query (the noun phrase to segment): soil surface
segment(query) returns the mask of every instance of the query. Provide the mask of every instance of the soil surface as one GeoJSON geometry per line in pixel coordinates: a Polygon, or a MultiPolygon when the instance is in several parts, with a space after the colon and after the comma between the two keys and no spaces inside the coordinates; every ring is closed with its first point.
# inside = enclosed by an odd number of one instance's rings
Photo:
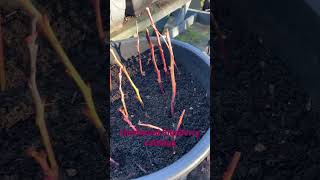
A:
{"type": "MultiPolygon", "coordinates": [[[[320,141],[319,127],[320,127],[319,115],[311,109],[310,99],[303,89],[297,82],[284,64],[282,59],[275,57],[263,44],[263,39],[255,35],[251,36],[238,42],[228,52],[230,63],[227,65],[215,58],[214,74],[215,78],[213,98],[214,116],[214,151],[212,159],[213,172],[211,174],[212,179],[221,179],[223,173],[230,161],[235,151],[241,151],[242,155],[233,179],[252,179],[256,180],[261,179],[275,180],[286,179],[318,179],[320,167],[319,165],[320,149],[319,145],[320,141]],[[229,67],[229,71],[225,70],[229,67]]],[[[218,41],[216,41],[213,48],[217,50],[218,41]]]]}
{"type": "MultiPolygon", "coordinates": [[[[45,101],[45,118],[61,173],[61,179],[106,179],[106,157],[102,149],[95,129],[81,112],[85,105],[83,97],[76,85],[66,73],[64,67],[54,51],[44,37],[40,35],[38,39],[39,48],[37,66],[37,83],[41,96],[45,101]]],[[[0,92],[0,175],[0,179],[22,179],[29,180],[42,179],[42,172],[38,164],[24,152],[27,147],[34,146],[38,148],[43,148],[39,131],[35,123],[34,105],[27,84],[30,69],[29,60],[29,55],[24,39],[30,34],[30,18],[22,11],[4,7],[0,9],[5,19],[2,25],[4,29],[7,83],[8,87],[5,92],[0,92]]],[[[106,65],[105,56],[100,46],[95,23],[95,14],[89,0],[73,1],[65,1],[61,0],[53,1],[35,1],[36,7],[47,14],[53,29],[72,62],[85,81],[90,83],[94,95],[94,99],[99,116],[106,124],[107,113],[105,109],[107,105],[107,97],[106,65]]]]}
{"type": "Polygon", "coordinates": [[[140,130],[154,130],[137,125],[139,120],[144,123],[155,125],[164,129],[175,130],[179,118],[184,108],[186,111],[180,129],[187,130],[200,130],[200,135],[199,139],[193,136],[177,136],[176,141],[176,148],[168,147],[156,147],[144,146],[145,140],[162,139],[170,142],[170,138],[159,136],[136,136],[126,137],[120,136],[120,129],[132,130],[123,120],[121,115],[118,110],[122,106],[120,96],[119,89],[118,67],[112,66],[111,70],[112,78],[111,109],[110,115],[111,115],[110,123],[111,131],[111,157],[121,165],[111,167],[111,179],[125,179],[139,177],[148,174],[165,167],[178,159],[192,148],[204,134],[209,126],[209,100],[205,90],[201,87],[199,82],[193,80],[193,75],[185,71],[182,65],[177,63],[180,73],[176,73],[177,91],[175,110],[174,117],[170,117],[171,81],[167,81],[162,71],[162,66],[161,59],[157,57],[158,67],[162,73],[162,77],[165,93],[165,95],[162,95],[157,82],[152,62],[148,62],[150,56],[149,51],[143,54],[142,63],[146,76],[142,77],[139,71],[139,67],[136,56],[127,61],[123,62],[137,87],[139,88],[145,106],[144,111],[135,97],[135,93],[133,89],[123,73],[123,89],[130,119],[135,126],[140,130]],[[176,154],[172,154],[175,149],[176,154]]]}

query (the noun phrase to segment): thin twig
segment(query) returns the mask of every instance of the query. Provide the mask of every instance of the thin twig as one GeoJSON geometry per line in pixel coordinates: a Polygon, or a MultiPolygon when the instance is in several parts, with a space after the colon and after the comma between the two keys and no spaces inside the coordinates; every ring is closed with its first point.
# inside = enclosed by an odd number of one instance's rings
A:
{"type": "Polygon", "coordinates": [[[120,68],[119,73],[119,89],[121,97],[121,99],[123,107],[125,114],[126,115],[128,116],[128,112],[126,106],[124,94],[122,88],[122,68],[120,68]]]}
{"type": "Polygon", "coordinates": [[[58,168],[56,169],[54,169],[48,165],[47,159],[47,155],[45,151],[42,150],[38,151],[33,147],[29,147],[26,151],[26,154],[34,159],[40,166],[43,172],[45,178],[43,179],[46,180],[59,180],[59,175],[58,168]]]}
{"type": "Polygon", "coordinates": [[[172,46],[170,38],[169,31],[166,31],[166,37],[169,45],[169,49],[168,47],[170,54],[170,65],[169,69],[170,67],[171,81],[172,89],[171,106],[171,114],[173,118],[174,115],[175,98],[176,96],[176,84],[174,71],[175,67],[174,66],[175,62],[173,52],[172,46]]]}
{"type": "Polygon", "coordinates": [[[18,11],[13,11],[8,14],[4,16],[6,17],[4,18],[8,18],[18,13],[16,12],[18,11]]]}
{"type": "Polygon", "coordinates": [[[148,14],[151,24],[152,28],[153,28],[157,38],[158,47],[160,52],[161,57],[163,65],[163,68],[165,73],[167,77],[168,80],[169,78],[169,73],[167,68],[166,61],[164,56],[164,52],[162,47],[160,37],[161,33],[158,30],[155,24],[153,19],[149,8],[147,6],[146,10],[148,14]]]}
{"type": "MultiPolygon", "coordinates": [[[[169,31],[167,28],[164,32],[165,34],[166,35],[161,35],[160,33],[160,35],[164,41],[168,49],[170,48],[169,45],[169,44],[166,39],[167,34],[169,34],[168,30],[169,31]]],[[[176,68],[176,71],[177,69],[179,76],[181,74],[179,69],[178,68],[176,63],[174,64],[176,68]]],[[[174,57],[174,52],[173,55],[174,57]]]]}
{"type": "Polygon", "coordinates": [[[113,50],[114,49],[110,49],[110,52],[113,56],[116,63],[122,70],[125,74],[134,90],[135,90],[137,97],[137,98],[140,103],[143,109],[144,105],[144,104],[141,98],[139,91],[140,90],[136,87],[131,78],[125,67],[126,66],[123,66],[116,56],[113,50]]]}
{"type": "Polygon", "coordinates": [[[122,115],[123,119],[129,126],[130,127],[135,131],[137,131],[137,129],[132,123],[129,118],[128,114],[126,114],[123,108],[124,107],[119,108],[118,110],[122,115]]]}
{"type": "Polygon", "coordinates": [[[100,42],[102,46],[103,48],[104,46],[104,42],[105,36],[106,36],[104,31],[103,28],[102,18],[101,13],[100,0],[91,0],[91,1],[93,5],[96,17],[96,24],[99,36],[100,42]]]}
{"type": "Polygon", "coordinates": [[[96,111],[92,96],[92,92],[90,86],[85,83],[82,79],[80,75],[71,62],[54,33],[49,23],[47,16],[43,16],[33,5],[29,0],[17,0],[23,9],[29,13],[31,17],[38,19],[37,23],[40,30],[50,43],[60,58],[61,61],[64,65],[66,69],[67,74],[72,78],[82,93],[86,103],[87,107],[83,112],[97,129],[100,136],[100,139],[102,143],[104,148],[106,148],[108,143],[107,132],[103,125],[101,120],[98,115],[96,111]]]}
{"type": "Polygon", "coordinates": [[[147,171],[143,168],[142,167],[142,166],[136,163],[135,163],[138,167],[139,169],[145,173],[147,173],[147,171]]]}
{"type": "Polygon", "coordinates": [[[157,81],[159,85],[161,91],[164,96],[164,91],[161,78],[160,70],[158,68],[157,63],[155,59],[154,50],[154,46],[150,39],[150,36],[149,31],[150,30],[146,29],[146,38],[148,42],[151,52],[151,57],[154,67],[155,71],[157,75],[157,81]]]}
{"type": "Polygon", "coordinates": [[[137,35],[137,47],[138,55],[139,67],[141,75],[141,76],[145,76],[145,72],[143,71],[142,64],[140,49],[140,44],[139,33],[138,24],[136,20],[137,35]]]}
{"type": "Polygon", "coordinates": [[[48,154],[49,164],[50,162],[50,167],[47,166],[49,165],[44,164],[46,161],[46,157],[45,159],[43,155],[43,153],[39,154],[35,151],[29,150],[28,152],[30,156],[34,157],[37,162],[39,163],[42,168],[44,172],[45,175],[47,171],[51,172],[51,176],[58,178],[58,166],[53,150],[52,143],[51,145],[49,134],[46,125],[44,117],[44,104],[45,104],[41,99],[40,94],[37,87],[36,80],[36,64],[37,58],[38,46],[35,42],[37,37],[36,24],[37,20],[35,18],[32,22],[32,35],[28,36],[26,40],[30,55],[31,72],[30,77],[29,86],[33,100],[35,105],[36,113],[36,123],[39,128],[43,143],[48,154]],[[40,159],[44,158],[43,160],[40,159]]]}
{"type": "MultiPolygon", "coordinates": [[[[180,115],[178,123],[176,129],[176,133],[178,131],[182,123],[183,118],[185,113],[185,109],[184,109],[181,115],[180,115]]],[[[176,153],[175,148],[175,146],[171,147],[173,148],[173,154],[175,154],[176,153]]],[[[173,140],[174,142],[176,139],[176,135],[174,135],[173,140]]]]}
{"type": "Polygon", "coordinates": [[[119,166],[119,163],[114,160],[110,157],[110,162],[116,165],[117,166],[119,166]]]}
{"type": "Polygon", "coordinates": [[[157,126],[150,124],[148,124],[142,123],[139,119],[138,124],[140,126],[142,126],[150,128],[160,130],[158,131],[163,131],[163,129],[157,126]]]}
{"type": "Polygon", "coordinates": [[[231,180],[232,177],[239,161],[241,156],[241,152],[236,151],[233,156],[225,172],[224,171],[223,180],[231,180]]]}
{"type": "Polygon", "coordinates": [[[110,74],[110,83],[109,81],[110,85],[110,93],[112,90],[112,81],[111,72],[110,74]]]}
{"type": "Polygon", "coordinates": [[[122,68],[120,68],[119,75],[119,89],[121,97],[122,105],[123,105],[122,108],[119,108],[119,112],[122,114],[123,118],[124,121],[135,131],[137,131],[136,127],[133,125],[129,118],[129,116],[126,105],[125,100],[124,94],[122,88],[122,68]]]}
{"type": "Polygon", "coordinates": [[[77,90],[76,92],[74,92],[72,97],[71,100],[72,105],[76,99],[77,95],[77,90]]]}
{"type": "MultiPolygon", "coordinates": [[[[182,114],[180,115],[178,123],[176,127],[176,131],[178,131],[182,123],[185,112],[185,108],[182,112],[182,114]]],[[[174,141],[176,138],[176,134],[174,137],[174,141]]]]}

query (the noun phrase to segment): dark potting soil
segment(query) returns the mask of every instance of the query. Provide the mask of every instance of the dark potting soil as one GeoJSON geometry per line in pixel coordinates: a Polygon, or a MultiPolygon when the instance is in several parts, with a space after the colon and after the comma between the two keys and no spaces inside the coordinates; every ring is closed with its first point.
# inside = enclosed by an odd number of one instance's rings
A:
{"type": "Polygon", "coordinates": [[[221,61],[215,61],[215,65],[214,70],[215,78],[213,98],[214,118],[214,151],[212,159],[213,172],[211,174],[212,179],[221,179],[223,173],[230,161],[235,151],[240,151],[242,154],[240,161],[235,171],[233,179],[252,179],[256,180],[261,179],[279,180],[286,179],[318,179],[320,156],[320,136],[319,129],[320,125],[319,116],[310,109],[310,99],[303,89],[297,82],[284,64],[282,59],[275,57],[268,49],[264,47],[262,39],[254,35],[242,41],[228,52],[230,56],[229,60],[234,65],[233,73],[227,73],[226,68],[221,61]]]}
{"type": "Polygon", "coordinates": [[[122,106],[119,89],[119,77],[118,79],[119,68],[113,65],[111,68],[112,84],[110,121],[111,135],[111,157],[120,164],[117,166],[111,166],[111,179],[125,179],[139,177],[161,169],[174,162],[189,151],[200,139],[209,127],[209,98],[199,82],[193,79],[193,75],[189,73],[178,62],[177,65],[181,74],[179,76],[176,70],[177,92],[174,117],[170,117],[171,81],[166,79],[162,69],[161,59],[157,58],[158,67],[162,73],[162,77],[165,93],[163,96],[156,80],[156,76],[152,62],[148,62],[150,56],[149,52],[144,52],[142,62],[146,76],[142,77],[139,71],[139,67],[137,58],[133,57],[127,61],[122,61],[140,92],[145,107],[144,111],[135,97],[135,93],[129,82],[123,73],[122,84],[122,88],[125,94],[125,100],[130,118],[133,124],[140,130],[154,130],[149,128],[143,127],[138,125],[139,120],[144,123],[155,125],[164,129],[175,130],[179,117],[185,108],[185,114],[180,129],[185,130],[200,130],[200,138],[185,136],[176,137],[176,154],[173,154],[173,147],[156,147],[144,146],[145,140],[164,140],[169,141],[172,139],[159,136],[120,136],[120,130],[126,129],[132,130],[123,119],[118,110],[122,106]]]}
{"type": "MultiPolygon", "coordinates": [[[[45,112],[45,118],[55,153],[62,175],[62,179],[107,179],[106,168],[107,158],[103,151],[96,131],[81,112],[85,106],[85,102],[81,93],[69,76],[65,72],[65,68],[52,48],[41,34],[38,38],[39,49],[37,63],[37,82],[41,97],[46,101],[45,112]]],[[[4,92],[0,92],[0,155],[0,179],[29,180],[42,179],[42,172],[38,164],[31,158],[26,156],[24,151],[27,147],[34,146],[40,149],[43,147],[39,131],[35,123],[34,107],[27,84],[29,73],[29,55],[24,39],[30,32],[30,19],[23,11],[3,8],[0,14],[5,15],[15,11],[11,16],[6,18],[2,26],[4,30],[7,80],[8,89],[4,92]]],[[[106,72],[107,63],[100,46],[95,23],[95,15],[90,2],[86,0],[76,1],[65,1],[61,0],[53,1],[37,1],[36,6],[43,11],[47,13],[52,27],[73,64],[85,81],[90,83],[97,111],[101,119],[106,123],[107,115],[106,109],[107,105],[107,88],[106,72]]]]}

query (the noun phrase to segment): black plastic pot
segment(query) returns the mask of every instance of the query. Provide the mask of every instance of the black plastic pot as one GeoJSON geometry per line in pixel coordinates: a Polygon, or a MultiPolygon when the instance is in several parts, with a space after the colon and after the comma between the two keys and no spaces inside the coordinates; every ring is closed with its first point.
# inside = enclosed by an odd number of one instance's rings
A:
{"type": "Polygon", "coordinates": [[[147,7],[150,7],[153,1],[154,0],[126,0],[126,12],[125,10],[126,15],[131,16],[136,16],[140,15],[143,10],[147,7]]]}
{"type": "MultiPolygon", "coordinates": [[[[139,178],[137,179],[142,180],[173,179],[182,179],[186,177],[188,173],[198,166],[209,154],[210,150],[210,129],[208,126],[208,129],[201,139],[187,154],[183,155],[180,159],[164,168],[145,176],[139,178]]],[[[184,66],[185,70],[192,73],[197,81],[199,81],[203,87],[207,90],[208,94],[208,98],[210,98],[210,57],[205,54],[200,50],[189,44],[173,39],[172,40],[172,44],[175,54],[175,59],[178,65],[184,66]]],[[[117,54],[118,58],[124,61],[129,59],[131,57],[137,55],[136,44],[136,38],[132,38],[112,43],[112,47],[117,54]]],[[[150,50],[145,38],[140,38],[140,48],[141,52],[144,52],[150,50]]],[[[114,65],[114,58],[110,54],[110,63],[114,65]]],[[[155,37],[150,37],[154,44],[157,42],[155,37]]],[[[170,54],[169,53],[166,48],[164,50],[166,55],[170,54]]]]}

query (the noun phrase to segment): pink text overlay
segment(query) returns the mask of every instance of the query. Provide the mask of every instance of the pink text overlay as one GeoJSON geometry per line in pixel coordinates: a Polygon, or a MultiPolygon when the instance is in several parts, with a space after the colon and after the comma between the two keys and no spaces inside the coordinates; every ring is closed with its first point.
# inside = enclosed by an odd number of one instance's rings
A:
{"type": "Polygon", "coordinates": [[[124,137],[143,136],[149,136],[164,137],[166,136],[171,137],[170,140],[159,139],[155,140],[148,140],[144,141],[144,146],[152,146],[171,147],[175,147],[176,145],[175,138],[172,137],[176,137],[183,136],[194,137],[199,138],[200,134],[200,131],[198,130],[162,130],[164,131],[156,130],[136,130],[138,131],[124,129],[120,129],[120,137],[124,137]]]}
{"type": "Polygon", "coordinates": [[[132,130],[120,129],[120,137],[137,136],[168,136],[172,137],[177,136],[177,137],[182,136],[193,136],[197,138],[199,138],[200,134],[200,131],[198,130],[165,130],[161,131],[159,130],[139,130],[139,129],[136,131],[132,130]]]}

